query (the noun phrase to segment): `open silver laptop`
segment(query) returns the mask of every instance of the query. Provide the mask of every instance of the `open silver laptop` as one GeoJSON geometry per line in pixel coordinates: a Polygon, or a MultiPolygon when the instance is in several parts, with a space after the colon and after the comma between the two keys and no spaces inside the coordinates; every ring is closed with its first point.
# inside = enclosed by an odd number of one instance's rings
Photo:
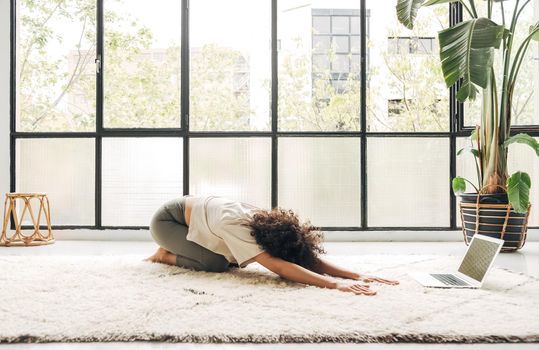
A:
{"type": "Polygon", "coordinates": [[[453,273],[409,273],[412,277],[425,287],[446,288],[480,288],[497,255],[500,251],[504,241],[475,233],[457,272],[453,273]]]}

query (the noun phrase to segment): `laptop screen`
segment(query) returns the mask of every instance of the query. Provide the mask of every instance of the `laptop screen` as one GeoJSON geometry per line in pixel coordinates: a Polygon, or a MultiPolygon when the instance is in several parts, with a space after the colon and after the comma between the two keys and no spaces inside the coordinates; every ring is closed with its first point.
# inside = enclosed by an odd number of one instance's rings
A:
{"type": "Polygon", "coordinates": [[[461,264],[458,271],[475,280],[481,282],[483,279],[492,261],[496,256],[500,243],[489,241],[477,237],[473,239],[461,264]]]}

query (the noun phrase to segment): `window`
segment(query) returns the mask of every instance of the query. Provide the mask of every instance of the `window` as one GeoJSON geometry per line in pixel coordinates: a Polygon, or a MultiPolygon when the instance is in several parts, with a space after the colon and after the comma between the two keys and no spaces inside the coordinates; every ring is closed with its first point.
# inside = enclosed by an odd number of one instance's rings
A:
{"type": "Polygon", "coordinates": [[[94,62],[96,55],[96,4],[90,1],[83,5],[73,2],[66,3],[61,6],[54,2],[17,1],[17,11],[19,20],[17,24],[17,63],[16,67],[17,83],[17,110],[16,127],[18,131],[30,132],[83,131],[94,131],[96,126],[95,103],[96,105],[94,62]]]}
{"type": "Polygon", "coordinates": [[[240,0],[197,0],[190,3],[190,76],[189,113],[191,130],[204,131],[263,131],[270,129],[271,63],[271,2],[267,0],[260,1],[240,0]]]}
{"type": "MultiPolygon", "coordinates": [[[[181,50],[181,9],[180,2],[175,0],[159,0],[150,2],[142,0],[131,0],[127,3],[116,0],[104,0],[104,51],[102,56],[104,85],[103,122],[105,128],[180,128],[181,50]]],[[[94,66],[90,65],[90,72],[94,76],[94,66]]],[[[94,87],[90,87],[89,92],[95,94],[94,87]]]]}
{"type": "Polygon", "coordinates": [[[449,132],[449,92],[445,85],[440,65],[437,44],[437,32],[448,25],[447,8],[437,7],[424,7],[419,13],[413,30],[408,30],[398,22],[395,14],[394,3],[373,0],[366,3],[370,13],[371,33],[368,38],[369,56],[370,63],[367,74],[367,130],[374,132],[449,132]],[[408,98],[416,103],[406,104],[406,113],[401,113],[397,119],[389,112],[395,110],[394,101],[401,101],[408,98]]]}
{"type": "Polygon", "coordinates": [[[278,1],[278,35],[281,45],[278,58],[278,91],[279,95],[278,112],[278,128],[282,131],[360,131],[360,92],[361,88],[360,75],[360,10],[358,2],[351,0],[341,1],[338,5],[330,1],[316,2],[316,8],[293,1],[278,1]]]}
{"type": "MultiPolygon", "coordinates": [[[[539,42],[532,40],[529,48],[523,60],[518,79],[515,85],[512,100],[512,121],[513,125],[523,127],[539,125],[539,42]]],[[[513,46],[520,45],[523,39],[528,35],[530,27],[539,21],[539,3],[536,1],[532,1],[521,14],[519,20],[513,46]]],[[[463,124],[468,127],[473,127],[480,122],[481,104],[481,97],[479,93],[475,101],[467,101],[464,106],[463,124]]],[[[494,64],[494,69],[499,71],[503,69],[503,63],[500,51],[498,49],[494,64]]],[[[501,23],[501,7],[498,5],[493,7],[493,18],[496,22],[501,23]]],[[[511,14],[515,4],[515,0],[504,1],[504,6],[507,12],[511,14]]],[[[485,7],[486,3],[479,2],[477,11],[485,11],[485,7]]],[[[517,49],[513,49],[512,55],[516,54],[517,49]]],[[[498,79],[502,79],[499,75],[498,79]]],[[[501,82],[497,84],[500,86],[501,82]]]]}
{"type": "MultiPolygon", "coordinates": [[[[11,74],[15,84],[12,97],[11,149],[12,165],[11,191],[47,191],[51,204],[54,228],[146,228],[153,213],[163,202],[187,193],[220,195],[266,208],[279,206],[292,209],[324,230],[457,229],[456,200],[450,190],[450,179],[459,171],[468,172],[467,160],[455,157],[456,150],[470,130],[450,123],[450,113],[461,112],[441,78],[436,32],[447,25],[450,16],[447,7],[422,9],[415,30],[406,30],[396,22],[394,4],[385,1],[323,0],[310,4],[297,0],[164,0],[148,1],[93,0],[58,2],[17,0],[12,35],[16,47],[11,74]]],[[[539,138],[537,114],[537,50],[533,50],[526,67],[517,98],[517,122],[539,138]]],[[[523,150],[515,148],[511,168],[523,163],[532,176],[539,174],[538,161],[523,150]]],[[[465,125],[473,124],[474,104],[465,105],[465,125]]],[[[450,11],[453,23],[460,11],[450,11]]],[[[525,14],[532,21],[533,13],[525,14]]]]}

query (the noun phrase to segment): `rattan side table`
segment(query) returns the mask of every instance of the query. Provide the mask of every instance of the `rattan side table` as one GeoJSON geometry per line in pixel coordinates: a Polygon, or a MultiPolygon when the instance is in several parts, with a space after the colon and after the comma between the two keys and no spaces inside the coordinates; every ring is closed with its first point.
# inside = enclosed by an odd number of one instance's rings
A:
{"type": "Polygon", "coordinates": [[[54,243],[54,239],[51,228],[50,211],[49,199],[45,193],[6,193],[6,197],[4,205],[4,209],[3,226],[0,241],[0,246],[31,246],[49,244],[54,243]],[[30,216],[33,227],[33,231],[31,235],[25,235],[22,230],[22,225],[26,212],[30,216]],[[47,233],[43,234],[40,230],[40,222],[42,215],[45,217],[47,228],[47,233]],[[12,216],[15,228],[15,232],[8,238],[10,219],[12,216]],[[17,211],[17,200],[22,201],[24,205],[19,218],[17,211]],[[39,203],[39,208],[36,216],[32,207],[32,200],[39,203]]]}

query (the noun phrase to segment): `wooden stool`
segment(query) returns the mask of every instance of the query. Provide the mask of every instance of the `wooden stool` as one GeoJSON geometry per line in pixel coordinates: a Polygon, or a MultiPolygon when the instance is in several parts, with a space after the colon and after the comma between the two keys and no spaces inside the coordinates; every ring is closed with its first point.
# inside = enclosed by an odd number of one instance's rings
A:
{"type": "Polygon", "coordinates": [[[5,246],[29,246],[49,244],[54,243],[54,238],[51,230],[50,211],[49,201],[45,193],[6,193],[4,209],[3,229],[0,238],[0,245],[5,246]],[[24,217],[27,211],[30,215],[34,230],[30,236],[24,235],[21,229],[24,217]],[[47,234],[43,235],[40,230],[40,220],[43,212],[47,225],[47,234]],[[14,220],[15,232],[9,239],[7,235],[9,229],[9,225],[11,214],[14,220]],[[39,202],[39,208],[36,219],[32,208],[31,201],[35,197],[39,202]],[[16,208],[17,199],[22,199],[24,206],[19,219],[16,208]]]}

